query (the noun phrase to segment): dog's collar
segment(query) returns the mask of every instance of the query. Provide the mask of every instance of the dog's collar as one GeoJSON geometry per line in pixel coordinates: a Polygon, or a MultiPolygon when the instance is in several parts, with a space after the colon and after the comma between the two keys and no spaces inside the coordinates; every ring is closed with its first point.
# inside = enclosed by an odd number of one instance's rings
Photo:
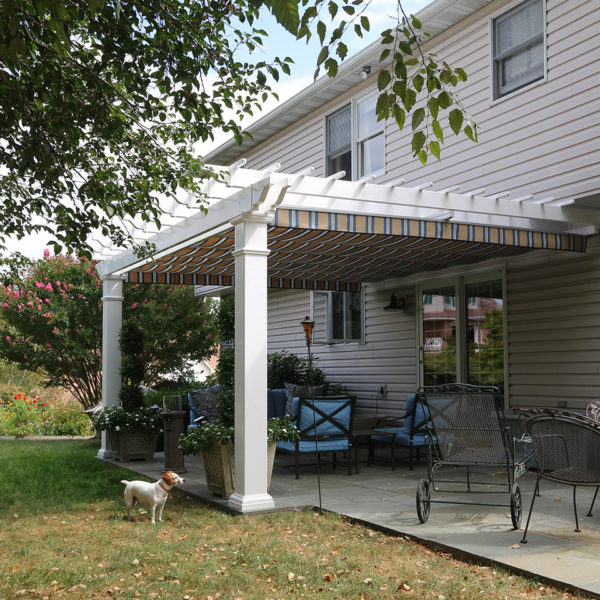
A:
{"type": "Polygon", "coordinates": [[[166,488],[161,484],[163,483],[159,481],[159,486],[168,494],[170,490],[166,488]]]}

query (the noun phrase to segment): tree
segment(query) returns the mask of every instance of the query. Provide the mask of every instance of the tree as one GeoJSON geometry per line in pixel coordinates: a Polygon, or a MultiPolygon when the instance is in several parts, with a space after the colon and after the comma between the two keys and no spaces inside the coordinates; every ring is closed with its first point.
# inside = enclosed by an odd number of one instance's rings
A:
{"type": "MultiPolygon", "coordinates": [[[[261,10],[270,10],[280,24],[299,38],[309,40],[315,30],[322,46],[317,64],[333,77],[348,51],[345,35],[350,31],[360,36],[371,27],[364,13],[371,1],[353,0],[4,0],[0,5],[0,165],[0,200],[5,208],[0,217],[0,243],[7,235],[45,231],[55,235],[54,247],[90,251],[90,235],[97,230],[119,246],[136,244],[123,218],[138,216],[160,228],[160,219],[182,189],[196,194],[203,179],[215,176],[196,155],[193,144],[212,138],[216,129],[230,132],[239,142],[243,139],[242,118],[252,114],[272,93],[269,82],[288,72],[290,59],[275,58],[271,63],[240,58],[245,53],[255,57],[267,33],[254,26],[261,10]],[[234,110],[234,118],[226,118],[226,109],[234,110]]],[[[466,74],[421,53],[420,23],[413,17],[407,18],[398,2],[398,26],[383,32],[381,60],[392,59],[391,68],[380,71],[377,110],[379,118],[393,117],[399,126],[411,122],[413,152],[424,163],[430,153],[438,158],[443,137],[438,112],[449,108],[450,127],[458,134],[464,123],[464,110],[450,89],[466,78],[466,74]]],[[[475,126],[469,119],[463,132],[475,139],[475,126]]],[[[151,247],[141,247],[140,254],[151,252],[151,247]]]]}
{"type": "MultiPolygon", "coordinates": [[[[101,376],[102,305],[102,284],[97,275],[94,262],[68,255],[52,256],[48,253],[43,259],[35,262],[21,280],[0,288],[3,297],[0,307],[0,357],[18,364],[25,369],[43,374],[45,385],[68,389],[86,409],[100,402],[101,376]]],[[[191,361],[209,356],[213,351],[216,339],[211,304],[209,300],[194,297],[192,289],[186,287],[148,286],[124,284],[124,324],[133,323],[140,327],[144,336],[144,381],[147,386],[157,382],[162,374],[187,370],[191,361]]]]}

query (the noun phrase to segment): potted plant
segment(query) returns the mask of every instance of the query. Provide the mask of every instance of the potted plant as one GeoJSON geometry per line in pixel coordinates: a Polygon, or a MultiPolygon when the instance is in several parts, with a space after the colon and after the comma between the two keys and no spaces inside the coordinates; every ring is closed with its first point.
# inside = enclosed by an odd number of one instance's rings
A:
{"type": "Polygon", "coordinates": [[[97,431],[108,431],[112,449],[120,461],[124,462],[135,459],[151,460],[155,450],[157,438],[162,426],[162,419],[158,410],[145,407],[142,383],[145,371],[143,331],[137,324],[131,321],[125,323],[122,328],[119,342],[122,356],[121,379],[121,388],[119,394],[120,406],[108,407],[92,416],[92,422],[97,431]]]}
{"type": "MultiPolygon", "coordinates": [[[[225,425],[206,423],[180,436],[180,450],[183,455],[202,454],[208,488],[211,493],[227,498],[234,492],[234,427],[225,425]]],[[[287,416],[269,419],[267,423],[268,457],[268,488],[270,488],[271,478],[277,441],[295,441],[299,436],[297,429],[287,416]]]]}

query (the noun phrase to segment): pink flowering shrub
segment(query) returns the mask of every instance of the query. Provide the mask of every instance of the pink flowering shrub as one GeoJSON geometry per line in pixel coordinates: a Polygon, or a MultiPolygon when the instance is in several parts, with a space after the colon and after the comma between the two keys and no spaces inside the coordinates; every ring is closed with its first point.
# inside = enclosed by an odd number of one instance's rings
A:
{"type": "MultiPolygon", "coordinates": [[[[86,410],[101,399],[102,303],[103,284],[97,273],[95,263],[75,256],[54,256],[44,253],[44,258],[35,262],[26,273],[12,283],[0,287],[0,358],[19,364],[24,369],[42,374],[46,385],[63,388],[70,391],[86,410]]],[[[213,308],[209,300],[195,297],[190,287],[124,283],[123,321],[134,320],[142,327],[147,344],[144,383],[149,386],[159,380],[159,374],[184,372],[192,361],[210,356],[215,346],[213,308]]]]}

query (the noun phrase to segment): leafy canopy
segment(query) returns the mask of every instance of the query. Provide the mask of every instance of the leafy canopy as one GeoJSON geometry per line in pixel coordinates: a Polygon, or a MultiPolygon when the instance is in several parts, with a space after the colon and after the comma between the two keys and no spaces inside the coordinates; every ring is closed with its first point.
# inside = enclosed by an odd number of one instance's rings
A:
{"type": "Polygon", "coordinates": [[[166,200],[172,202],[179,188],[194,192],[207,175],[193,145],[212,138],[216,130],[228,131],[241,141],[241,118],[253,113],[271,93],[266,76],[278,79],[280,71],[290,72],[286,60],[245,62],[236,58],[242,49],[250,54],[261,45],[265,32],[253,26],[258,13],[254,3],[243,0],[233,2],[200,0],[4,0],[0,5],[0,165],[0,201],[4,207],[0,220],[0,241],[8,235],[41,230],[55,235],[55,253],[63,247],[90,250],[88,238],[96,229],[118,244],[133,242],[121,219],[138,215],[159,227],[166,200]]]}
{"type": "MultiPolygon", "coordinates": [[[[348,34],[362,37],[371,27],[366,13],[371,0],[3,0],[0,4],[0,201],[5,209],[0,216],[0,246],[6,236],[45,231],[54,236],[54,252],[67,248],[89,253],[91,233],[98,232],[120,246],[137,246],[128,220],[138,216],[160,229],[162,215],[171,210],[181,189],[196,195],[200,207],[199,183],[216,175],[205,167],[193,147],[198,143],[212,138],[217,130],[230,132],[239,143],[243,140],[242,119],[254,113],[273,94],[269,82],[288,72],[291,59],[255,60],[267,34],[256,25],[261,10],[270,10],[280,25],[306,42],[316,34],[321,45],[315,76],[323,69],[332,78],[349,52],[348,34]]],[[[413,154],[424,164],[430,154],[439,159],[444,137],[441,115],[446,110],[450,129],[476,140],[478,130],[452,89],[467,78],[465,72],[421,51],[426,37],[417,18],[407,16],[398,0],[395,26],[382,32],[377,113],[379,120],[392,118],[400,128],[410,122],[413,154]]],[[[145,245],[137,250],[142,254],[152,251],[145,245]]]]}

